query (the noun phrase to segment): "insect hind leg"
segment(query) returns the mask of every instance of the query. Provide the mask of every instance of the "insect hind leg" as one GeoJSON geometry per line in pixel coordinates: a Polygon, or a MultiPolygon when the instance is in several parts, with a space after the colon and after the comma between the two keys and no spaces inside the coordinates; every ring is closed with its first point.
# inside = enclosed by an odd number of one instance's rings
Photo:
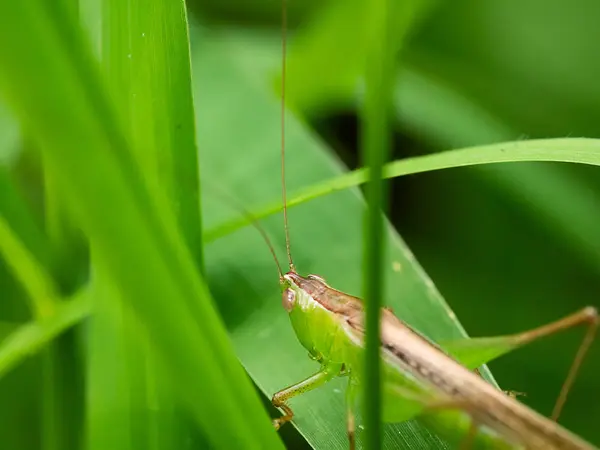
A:
{"type": "Polygon", "coordinates": [[[551,419],[556,421],[560,415],[584,359],[595,337],[599,323],[598,311],[593,307],[587,307],[570,315],[558,320],[528,331],[514,335],[514,338],[524,344],[552,334],[581,325],[587,325],[587,330],[574,358],[553,409],[551,419]]]}

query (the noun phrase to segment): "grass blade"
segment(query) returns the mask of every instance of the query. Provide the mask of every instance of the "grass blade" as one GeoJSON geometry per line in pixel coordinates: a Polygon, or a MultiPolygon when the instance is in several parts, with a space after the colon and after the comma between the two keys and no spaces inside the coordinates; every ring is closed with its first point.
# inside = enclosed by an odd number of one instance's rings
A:
{"type": "Polygon", "coordinates": [[[390,150],[391,96],[395,54],[392,43],[391,6],[389,0],[381,0],[370,4],[367,21],[370,30],[369,51],[367,59],[365,83],[366,88],[362,119],[362,156],[370,172],[366,187],[367,210],[365,214],[365,226],[363,244],[364,251],[363,262],[366,337],[365,348],[365,373],[363,394],[364,400],[365,441],[366,447],[375,450],[380,449],[382,445],[382,419],[380,337],[380,312],[383,302],[384,271],[383,267],[385,239],[383,213],[387,212],[387,184],[383,178],[383,168],[390,150]]]}
{"type": "Polygon", "coordinates": [[[36,352],[57,336],[84,319],[90,314],[91,304],[86,291],[81,291],[70,300],[63,302],[58,306],[54,315],[46,319],[31,322],[20,326],[5,337],[2,341],[0,347],[0,378],[22,361],[36,352]]]}
{"type": "Polygon", "coordinates": [[[14,233],[2,216],[0,216],[0,253],[12,268],[16,278],[20,281],[23,287],[27,292],[31,302],[30,307],[32,315],[37,318],[46,318],[52,316],[56,307],[56,288],[51,277],[21,242],[14,233]]]}
{"type": "Polygon", "coordinates": [[[32,255],[41,263],[45,265],[51,265],[52,257],[52,247],[40,224],[25,203],[24,198],[16,187],[14,182],[6,167],[0,166],[0,210],[2,219],[11,230],[16,233],[18,238],[32,255]]]}
{"type": "MultiPolygon", "coordinates": [[[[593,165],[600,165],[600,140],[583,138],[563,138],[559,139],[544,139],[524,141],[517,141],[471,147],[447,151],[429,155],[409,158],[388,163],[384,170],[384,177],[391,178],[451,168],[491,164],[521,162],[563,162],[593,165]]],[[[364,184],[368,175],[367,171],[361,168],[312,185],[292,193],[289,197],[288,206],[292,207],[339,191],[364,184]]],[[[247,219],[238,218],[206,230],[205,239],[209,242],[234,231],[248,224],[247,219]]],[[[264,218],[282,210],[281,203],[274,203],[252,213],[255,218],[264,218]]]]}
{"type": "Polygon", "coordinates": [[[145,168],[145,175],[161,186],[166,192],[187,245],[190,249],[199,267],[203,267],[201,224],[199,196],[198,164],[191,83],[187,14],[184,1],[170,1],[154,0],[150,6],[146,0],[107,0],[102,2],[103,27],[102,32],[102,59],[108,79],[115,92],[131,136],[133,136],[137,162],[145,168]]]}

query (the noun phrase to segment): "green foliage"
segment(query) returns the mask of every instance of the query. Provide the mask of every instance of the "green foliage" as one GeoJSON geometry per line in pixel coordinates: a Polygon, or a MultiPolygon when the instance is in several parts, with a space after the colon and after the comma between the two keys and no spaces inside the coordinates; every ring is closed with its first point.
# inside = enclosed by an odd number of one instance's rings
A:
{"type": "MultiPolygon", "coordinates": [[[[166,2],[148,22],[148,10],[133,2],[105,5],[103,39],[108,78],[103,76],[69,4],[34,2],[26,4],[2,4],[0,14],[8,19],[0,38],[15,45],[0,47],[0,57],[3,62],[2,91],[40,152],[46,176],[51,178],[54,190],[70,219],[84,234],[90,246],[90,280],[94,303],[90,341],[81,340],[84,349],[89,345],[89,376],[76,401],[87,409],[88,423],[68,423],[70,416],[62,415],[64,396],[53,395],[70,381],[59,373],[61,354],[73,351],[70,343],[51,350],[42,357],[42,445],[46,448],[63,448],[85,443],[91,448],[109,443],[125,448],[144,444],[144,437],[158,446],[155,434],[163,435],[142,419],[155,409],[169,421],[172,394],[177,396],[214,447],[275,448],[280,445],[252,388],[236,358],[201,274],[201,247],[189,68],[187,32],[183,6],[166,2]],[[139,95],[153,106],[184,111],[159,117],[148,113],[149,105],[130,103],[141,108],[127,107],[127,101],[139,95]],[[131,36],[138,36],[147,32],[150,48],[130,47],[131,36]],[[122,73],[144,74],[149,78],[132,87],[122,73]],[[102,404],[115,393],[117,402],[108,409],[102,404]],[[176,84],[186,80],[188,89],[176,84]],[[162,97],[153,90],[160,86],[162,97]],[[224,421],[215,410],[231,421],[224,421]],[[110,431],[118,437],[111,441],[110,431]],[[136,57],[140,62],[126,62],[136,57]]],[[[50,279],[43,266],[31,264],[36,255],[26,255],[25,247],[19,249],[11,232],[1,233],[6,261],[33,299],[36,315],[50,321],[60,308],[37,310],[44,295],[54,300],[41,281],[50,279]]],[[[187,435],[170,430],[170,446],[187,441],[187,435]]],[[[84,370],[72,357],[70,371],[84,370]]]]}
{"type": "MultiPolygon", "coordinates": [[[[316,370],[296,340],[280,303],[275,266],[259,236],[216,191],[225,191],[261,217],[279,255],[285,254],[279,202],[280,105],[273,84],[279,74],[278,4],[257,3],[255,9],[233,2],[199,2],[189,48],[187,17],[183,2],[93,1],[80,2],[0,2],[0,93],[13,115],[0,114],[0,293],[0,408],[2,446],[9,449],[134,448],[282,448],[238,359],[264,398],[316,370]],[[274,23],[273,30],[222,26],[230,9],[239,17],[274,23]]],[[[534,327],[598,300],[597,168],[555,163],[559,161],[598,165],[599,145],[596,139],[563,139],[567,136],[600,137],[595,119],[600,111],[595,52],[597,4],[589,0],[580,9],[550,8],[539,0],[525,6],[502,2],[437,4],[429,1],[395,14],[397,35],[388,43],[397,53],[393,103],[395,132],[411,145],[395,146],[395,158],[434,153],[392,162],[384,172],[391,178],[453,167],[510,162],[402,178],[402,203],[394,202],[389,215],[436,283],[431,282],[391,224],[386,224],[387,247],[383,260],[384,300],[398,316],[434,340],[453,340],[465,335],[454,314],[438,292],[440,288],[467,329],[477,335],[499,335],[534,327]],[[440,154],[438,149],[469,147],[440,154]]],[[[363,107],[362,78],[369,48],[363,25],[364,1],[291,4],[290,22],[297,25],[290,50],[287,161],[292,252],[301,273],[318,273],[342,291],[360,295],[364,203],[356,186],[366,181],[366,171],[347,172],[331,150],[334,145],[347,157],[348,132],[328,145],[309,128],[311,118],[363,107]]],[[[552,347],[537,346],[496,366],[502,388],[528,392],[527,401],[548,412],[577,344],[575,337],[552,347]]],[[[282,430],[287,447],[346,448],[342,379],[293,401],[298,432],[282,430]]],[[[600,411],[590,400],[600,368],[591,355],[563,416],[566,426],[594,442],[600,442],[596,426],[600,411]]],[[[385,448],[441,448],[441,440],[416,422],[384,426],[385,448]]],[[[335,133],[320,121],[319,129],[329,138],[335,133]]],[[[376,120],[372,108],[364,119],[376,120]]]]}

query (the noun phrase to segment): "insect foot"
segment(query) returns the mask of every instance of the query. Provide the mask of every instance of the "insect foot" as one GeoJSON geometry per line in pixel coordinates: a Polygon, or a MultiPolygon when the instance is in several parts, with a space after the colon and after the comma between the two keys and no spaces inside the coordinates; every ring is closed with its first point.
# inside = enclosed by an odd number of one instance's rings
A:
{"type": "Polygon", "coordinates": [[[283,410],[284,411],[284,415],[280,417],[273,420],[272,423],[275,429],[275,430],[279,430],[282,425],[292,420],[294,414],[290,407],[281,401],[276,394],[273,397],[271,401],[274,406],[283,410]]]}
{"type": "Polygon", "coordinates": [[[526,397],[527,395],[526,393],[522,392],[515,391],[511,390],[504,390],[503,392],[508,396],[514,399],[515,399],[518,397],[526,397]]]}

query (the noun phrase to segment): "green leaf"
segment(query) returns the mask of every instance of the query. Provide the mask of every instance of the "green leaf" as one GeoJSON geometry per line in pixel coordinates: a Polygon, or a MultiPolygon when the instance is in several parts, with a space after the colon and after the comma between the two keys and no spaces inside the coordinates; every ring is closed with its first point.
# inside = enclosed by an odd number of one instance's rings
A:
{"type": "MultiPolygon", "coordinates": [[[[201,163],[210,181],[203,189],[206,224],[210,226],[239,217],[239,213],[209,191],[213,184],[235,196],[251,211],[254,206],[276,201],[281,195],[279,166],[280,108],[277,97],[263,84],[253,82],[258,78],[248,66],[252,53],[238,59],[238,46],[204,31],[194,43],[195,88],[205,96],[197,105],[199,145],[203,148],[201,163]]],[[[207,246],[207,273],[221,312],[233,337],[238,355],[255,382],[267,397],[316,371],[319,365],[310,360],[296,338],[281,303],[276,266],[258,232],[251,228],[244,228],[207,246]]],[[[290,211],[291,246],[296,266],[301,273],[316,273],[325,277],[330,284],[349,293],[358,295],[362,292],[361,273],[363,201],[356,189],[348,189],[301,205],[290,211]]],[[[434,339],[450,339],[465,336],[454,316],[404,244],[390,226],[386,225],[387,238],[390,243],[384,262],[386,280],[385,300],[401,318],[434,339]]],[[[314,448],[346,448],[344,392],[346,380],[338,379],[319,389],[294,399],[291,404],[296,414],[295,425],[314,448]]],[[[342,166],[331,154],[329,149],[290,114],[287,128],[287,181],[291,192],[330,179],[343,171],[342,166]]],[[[413,421],[407,423],[384,426],[385,448],[443,448],[439,438],[413,421]]],[[[286,254],[281,217],[269,217],[262,222],[280,257],[286,254]]]]}
{"type": "Polygon", "coordinates": [[[104,0],[102,4],[102,60],[108,80],[117,94],[115,98],[133,140],[136,162],[144,167],[145,175],[160,186],[166,192],[186,242],[200,267],[202,267],[202,251],[197,150],[195,140],[194,114],[191,84],[187,14],[184,1],[153,1],[151,11],[147,1],[133,0],[104,0]]]}
{"type": "MultiPolygon", "coordinates": [[[[108,1],[101,1],[102,29],[100,35],[102,59],[108,81],[116,94],[115,99],[124,118],[128,133],[133,139],[133,149],[136,162],[150,182],[165,192],[187,247],[201,271],[203,266],[197,151],[196,147],[185,2],[145,1],[108,1]]],[[[140,338],[135,319],[116,299],[123,294],[101,267],[95,267],[94,289],[97,299],[94,317],[91,321],[88,366],[88,448],[93,449],[113,448],[132,449],[181,448],[189,433],[185,426],[175,427],[174,400],[162,373],[159,356],[148,341],[140,338]]]]}

